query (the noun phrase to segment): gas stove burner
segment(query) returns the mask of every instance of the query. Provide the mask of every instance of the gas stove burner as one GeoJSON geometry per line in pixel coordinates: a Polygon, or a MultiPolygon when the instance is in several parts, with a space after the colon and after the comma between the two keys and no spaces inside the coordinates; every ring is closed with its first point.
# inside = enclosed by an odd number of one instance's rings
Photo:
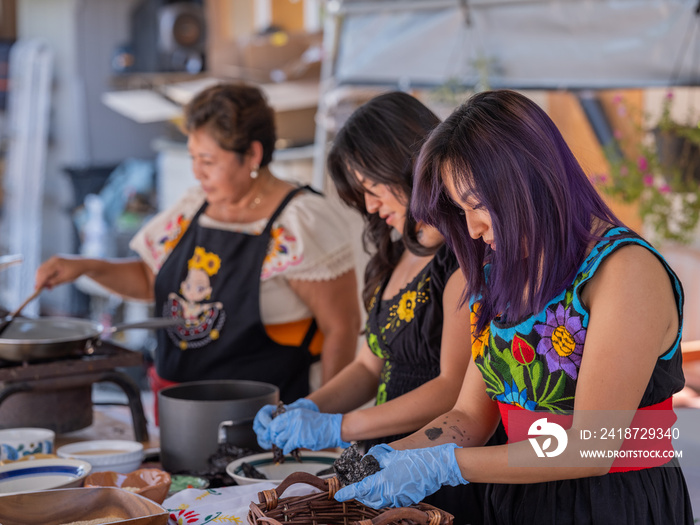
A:
{"type": "Polygon", "coordinates": [[[143,356],[140,352],[134,351],[103,341],[102,343],[91,348],[84,354],[44,360],[18,363],[11,361],[3,360],[0,366],[0,382],[3,381],[33,378],[34,379],[44,379],[57,376],[76,375],[83,373],[110,370],[120,367],[139,366],[143,364],[143,356]]]}
{"type": "Polygon", "coordinates": [[[118,368],[143,365],[143,355],[139,352],[130,350],[108,342],[103,341],[84,355],[70,356],[37,362],[20,362],[0,361],[0,428],[27,427],[38,427],[49,428],[60,434],[84,428],[92,424],[93,409],[92,402],[92,384],[102,382],[112,382],[121,388],[127,396],[132,415],[135,436],[138,441],[148,441],[147,425],[141,400],[139,387],[132,379],[118,368]]]}
{"type": "Polygon", "coordinates": [[[12,361],[0,358],[0,369],[14,367],[28,367],[32,366],[65,361],[72,361],[90,359],[97,357],[102,357],[115,354],[115,352],[111,350],[105,351],[99,351],[92,347],[87,349],[83,355],[70,355],[59,358],[54,358],[34,359],[30,361],[21,361],[23,362],[12,361]]]}

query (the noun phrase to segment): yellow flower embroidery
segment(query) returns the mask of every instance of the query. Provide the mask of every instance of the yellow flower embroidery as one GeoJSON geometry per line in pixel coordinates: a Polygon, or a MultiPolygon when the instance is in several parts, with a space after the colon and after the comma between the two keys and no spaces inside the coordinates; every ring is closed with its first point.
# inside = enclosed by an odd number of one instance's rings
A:
{"type": "Polygon", "coordinates": [[[211,252],[207,252],[204,248],[197,246],[195,248],[193,256],[188,260],[188,269],[198,269],[207,273],[210,277],[216,274],[220,268],[221,264],[221,260],[219,256],[211,252]]]}
{"type": "Polygon", "coordinates": [[[212,519],[211,518],[211,522],[224,523],[241,523],[242,519],[237,516],[233,515],[221,515],[223,516],[218,516],[212,519]]]}
{"type": "Polygon", "coordinates": [[[477,315],[475,311],[478,306],[478,302],[470,312],[470,329],[472,340],[472,355],[474,359],[483,355],[485,346],[489,336],[489,330],[488,325],[478,336],[474,334],[477,320],[477,315]]]}
{"type": "Polygon", "coordinates": [[[370,311],[374,308],[377,302],[377,296],[380,290],[381,286],[379,284],[375,289],[369,303],[367,310],[370,311]]]}
{"type": "Polygon", "coordinates": [[[169,254],[174,248],[180,240],[189,226],[190,224],[190,220],[186,219],[180,214],[175,220],[168,223],[166,227],[166,236],[162,238],[160,242],[163,246],[164,253],[169,254]]]}
{"type": "Polygon", "coordinates": [[[270,233],[270,242],[268,246],[268,251],[264,260],[262,272],[262,278],[266,279],[273,275],[284,271],[287,267],[299,265],[303,260],[303,254],[297,238],[284,228],[279,226],[272,229],[270,233]]]}
{"type": "Polygon", "coordinates": [[[265,258],[265,263],[270,263],[274,257],[281,253],[286,253],[286,248],[283,243],[285,231],[280,227],[276,227],[271,230],[270,235],[271,239],[270,243],[271,245],[269,249],[265,258]]]}
{"type": "Polygon", "coordinates": [[[551,337],[552,342],[552,346],[557,353],[558,354],[563,357],[567,357],[573,353],[576,347],[576,342],[573,335],[566,327],[567,326],[559,325],[554,331],[551,337]]]}
{"type": "Polygon", "coordinates": [[[416,301],[417,291],[408,291],[403,294],[398,306],[397,313],[400,319],[404,321],[409,322],[413,319],[414,315],[414,310],[416,305],[416,301]]]}
{"type": "Polygon", "coordinates": [[[415,290],[408,290],[402,295],[397,304],[391,306],[387,320],[383,330],[395,331],[403,322],[408,323],[414,319],[415,315],[415,310],[419,304],[426,303],[429,299],[429,284],[430,278],[424,275],[419,282],[415,290]]]}

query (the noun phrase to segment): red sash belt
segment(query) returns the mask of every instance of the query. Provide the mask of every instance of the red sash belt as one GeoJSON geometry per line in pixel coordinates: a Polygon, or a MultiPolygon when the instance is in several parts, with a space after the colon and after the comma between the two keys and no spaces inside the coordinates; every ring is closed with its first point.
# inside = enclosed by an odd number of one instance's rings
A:
{"type": "MultiPolygon", "coordinates": [[[[625,456],[625,452],[631,457],[617,457],[613,462],[609,472],[621,472],[646,469],[663,465],[671,461],[673,448],[672,441],[672,426],[677,419],[672,406],[672,397],[656,404],[637,409],[634,417],[628,428],[630,437],[625,439],[620,449],[621,456],[625,456]],[[651,415],[645,412],[654,410],[660,413],[651,415]],[[651,452],[650,457],[646,457],[645,452],[651,452]],[[636,458],[632,456],[638,454],[636,458]],[[651,434],[654,438],[650,439],[651,434]]],[[[544,412],[528,411],[519,406],[497,402],[505,430],[509,438],[508,442],[518,442],[527,439],[530,425],[537,420],[546,417],[548,422],[557,423],[567,430],[571,427],[573,420],[573,415],[566,415],[544,412]],[[509,425],[509,416],[510,412],[519,412],[514,425],[509,425]],[[522,413],[526,413],[532,417],[522,417],[522,413]]],[[[624,432],[628,429],[604,429],[610,432],[624,432]]],[[[600,428],[599,433],[604,430],[600,428]]]]}
{"type": "Polygon", "coordinates": [[[159,425],[158,408],[158,392],[164,388],[177,385],[178,383],[167,380],[160,377],[155,370],[155,366],[151,365],[147,370],[147,375],[151,389],[154,394],[154,399],[153,403],[154,409],[154,416],[155,424],[159,425]]]}

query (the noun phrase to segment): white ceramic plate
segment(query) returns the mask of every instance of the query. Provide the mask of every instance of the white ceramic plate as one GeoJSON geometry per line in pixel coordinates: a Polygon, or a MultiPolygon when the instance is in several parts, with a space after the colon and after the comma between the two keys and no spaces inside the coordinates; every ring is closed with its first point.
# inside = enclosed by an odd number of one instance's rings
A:
{"type": "Polygon", "coordinates": [[[0,493],[11,493],[27,491],[33,491],[80,486],[83,480],[91,471],[91,465],[87,461],[68,459],[37,459],[34,460],[15,462],[0,466],[0,493]]]}
{"type": "Polygon", "coordinates": [[[90,440],[63,445],[57,449],[56,453],[59,457],[82,460],[92,464],[92,472],[111,471],[122,473],[128,473],[139,468],[144,456],[143,446],[140,442],[125,440],[90,440]]]}
{"type": "MultiPolygon", "coordinates": [[[[298,462],[291,456],[285,456],[285,463],[275,464],[272,452],[261,453],[240,458],[227,465],[226,472],[240,485],[264,482],[279,483],[292,473],[302,471],[316,475],[320,472],[332,467],[335,460],[340,457],[340,453],[328,452],[319,452],[301,451],[302,462],[298,462]],[[269,479],[261,479],[246,477],[243,471],[242,463],[248,463],[269,479]]],[[[329,474],[321,477],[329,477],[334,474],[329,474]]]]}

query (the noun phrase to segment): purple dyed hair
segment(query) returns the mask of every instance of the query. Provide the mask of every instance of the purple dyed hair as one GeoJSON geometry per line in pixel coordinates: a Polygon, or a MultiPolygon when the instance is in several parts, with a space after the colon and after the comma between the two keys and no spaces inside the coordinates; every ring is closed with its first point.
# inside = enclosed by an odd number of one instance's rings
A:
{"type": "Polygon", "coordinates": [[[597,193],[553,122],[542,109],[524,95],[508,90],[495,90],[474,95],[433,131],[421,150],[417,163],[411,207],[416,218],[438,228],[457,257],[467,282],[463,301],[479,297],[481,305],[476,328],[477,334],[498,315],[505,323],[512,323],[531,313],[537,312],[572,282],[591,242],[599,238],[599,230],[593,232],[593,218],[619,226],[623,225],[597,193]],[[470,194],[490,213],[497,248],[494,252],[481,240],[470,237],[462,210],[452,201],[444,182],[450,176],[461,197],[470,194]],[[490,262],[488,283],[483,269],[490,262]]]}

